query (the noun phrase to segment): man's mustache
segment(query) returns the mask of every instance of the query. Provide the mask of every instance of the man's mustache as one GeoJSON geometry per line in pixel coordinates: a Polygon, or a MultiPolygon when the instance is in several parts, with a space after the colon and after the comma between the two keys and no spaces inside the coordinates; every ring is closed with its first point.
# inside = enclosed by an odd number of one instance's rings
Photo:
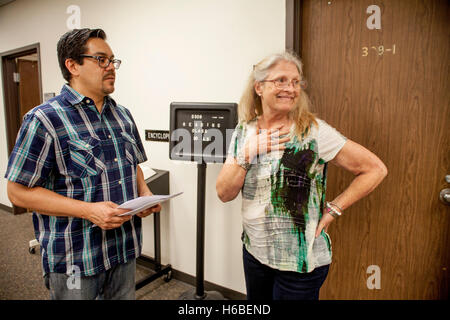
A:
{"type": "Polygon", "coordinates": [[[107,74],[102,78],[105,79],[112,77],[115,78],[115,73],[109,73],[107,74]]]}

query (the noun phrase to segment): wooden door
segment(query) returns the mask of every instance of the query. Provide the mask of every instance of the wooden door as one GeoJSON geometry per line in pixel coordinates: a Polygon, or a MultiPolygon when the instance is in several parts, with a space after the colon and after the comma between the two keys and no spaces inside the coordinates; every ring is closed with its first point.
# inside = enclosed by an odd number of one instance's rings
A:
{"type": "Polygon", "coordinates": [[[33,61],[21,59],[17,59],[17,66],[18,72],[20,76],[19,86],[20,116],[20,122],[22,122],[23,116],[31,109],[40,104],[39,80],[38,65],[37,61],[33,61]]]}
{"type": "MultiPolygon", "coordinates": [[[[450,32],[450,9],[447,1],[369,0],[302,0],[301,13],[301,54],[305,67],[305,75],[309,85],[308,91],[314,106],[313,111],[349,138],[367,147],[383,160],[389,171],[388,176],[374,192],[348,209],[329,229],[333,248],[333,263],[321,293],[321,299],[447,299],[449,289],[450,207],[439,201],[439,190],[450,187],[445,180],[445,175],[450,174],[450,88],[449,84],[450,32]]],[[[332,199],[347,187],[353,176],[331,165],[328,178],[327,199],[332,199]]]]}
{"type": "MultiPolygon", "coordinates": [[[[41,103],[41,91],[42,89],[40,73],[40,48],[39,43],[1,53],[0,58],[2,66],[2,75],[4,100],[5,122],[8,150],[8,155],[11,153],[15,143],[16,137],[22,122],[23,116],[28,110],[41,103]],[[36,57],[37,61],[30,63],[22,62],[31,58],[29,57],[36,57]],[[15,73],[19,73],[19,83],[15,73]]],[[[13,205],[12,210],[13,214],[17,214],[26,213],[26,209],[13,205]]]]}

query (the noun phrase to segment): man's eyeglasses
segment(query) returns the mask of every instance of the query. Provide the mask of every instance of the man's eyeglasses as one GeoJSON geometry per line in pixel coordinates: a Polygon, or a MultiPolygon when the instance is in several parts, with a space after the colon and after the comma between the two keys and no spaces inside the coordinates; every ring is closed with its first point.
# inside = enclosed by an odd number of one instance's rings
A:
{"type": "Polygon", "coordinates": [[[119,68],[121,64],[121,60],[115,59],[111,59],[107,57],[103,56],[98,56],[81,54],[80,57],[87,57],[96,59],[98,61],[98,65],[103,68],[107,68],[111,62],[113,65],[115,69],[119,69],[119,68]]]}
{"type": "Polygon", "coordinates": [[[289,87],[292,83],[293,88],[297,90],[306,88],[306,81],[297,79],[289,80],[286,78],[282,77],[277,79],[271,80],[263,80],[260,82],[272,82],[275,86],[276,88],[281,89],[285,89],[289,87]]]}

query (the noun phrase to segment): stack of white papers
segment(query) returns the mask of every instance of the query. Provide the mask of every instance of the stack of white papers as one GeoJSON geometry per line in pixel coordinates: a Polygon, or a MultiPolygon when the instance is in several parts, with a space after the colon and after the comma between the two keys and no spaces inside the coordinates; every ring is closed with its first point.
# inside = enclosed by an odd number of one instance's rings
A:
{"type": "Polygon", "coordinates": [[[136,198],[132,200],[125,202],[117,208],[124,209],[130,209],[131,211],[124,213],[118,216],[133,215],[156,205],[167,200],[176,197],[184,192],[180,192],[172,195],[161,195],[145,196],[136,198]]]}

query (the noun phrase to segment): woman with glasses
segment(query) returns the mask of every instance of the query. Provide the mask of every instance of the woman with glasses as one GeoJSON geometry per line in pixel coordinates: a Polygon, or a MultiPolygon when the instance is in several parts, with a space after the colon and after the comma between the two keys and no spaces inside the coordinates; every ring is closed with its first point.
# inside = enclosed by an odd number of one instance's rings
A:
{"type": "Polygon", "coordinates": [[[372,191],[387,174],[387,169],[381,160],[369,150],[345,137],[332,127],[309,111],[310,102],[306,93],[301,61],[288,52],[269,56],[254,66],[239,105],[239,121],[230,144],[227,160],[218,177],[216,187],[219,198],[224,202],[234,200],[242,189],[243,245],[243,260],[248,300],[278,299],[318,299],[320,289],[327,275],[331,261],[331,241],[326,231],[331,223],[342,214],[345,209],[372,191]],[[330,162],[351,172],[356,176],[351,184],[335,199],[325,199],[327,164],[330,162]]]}

